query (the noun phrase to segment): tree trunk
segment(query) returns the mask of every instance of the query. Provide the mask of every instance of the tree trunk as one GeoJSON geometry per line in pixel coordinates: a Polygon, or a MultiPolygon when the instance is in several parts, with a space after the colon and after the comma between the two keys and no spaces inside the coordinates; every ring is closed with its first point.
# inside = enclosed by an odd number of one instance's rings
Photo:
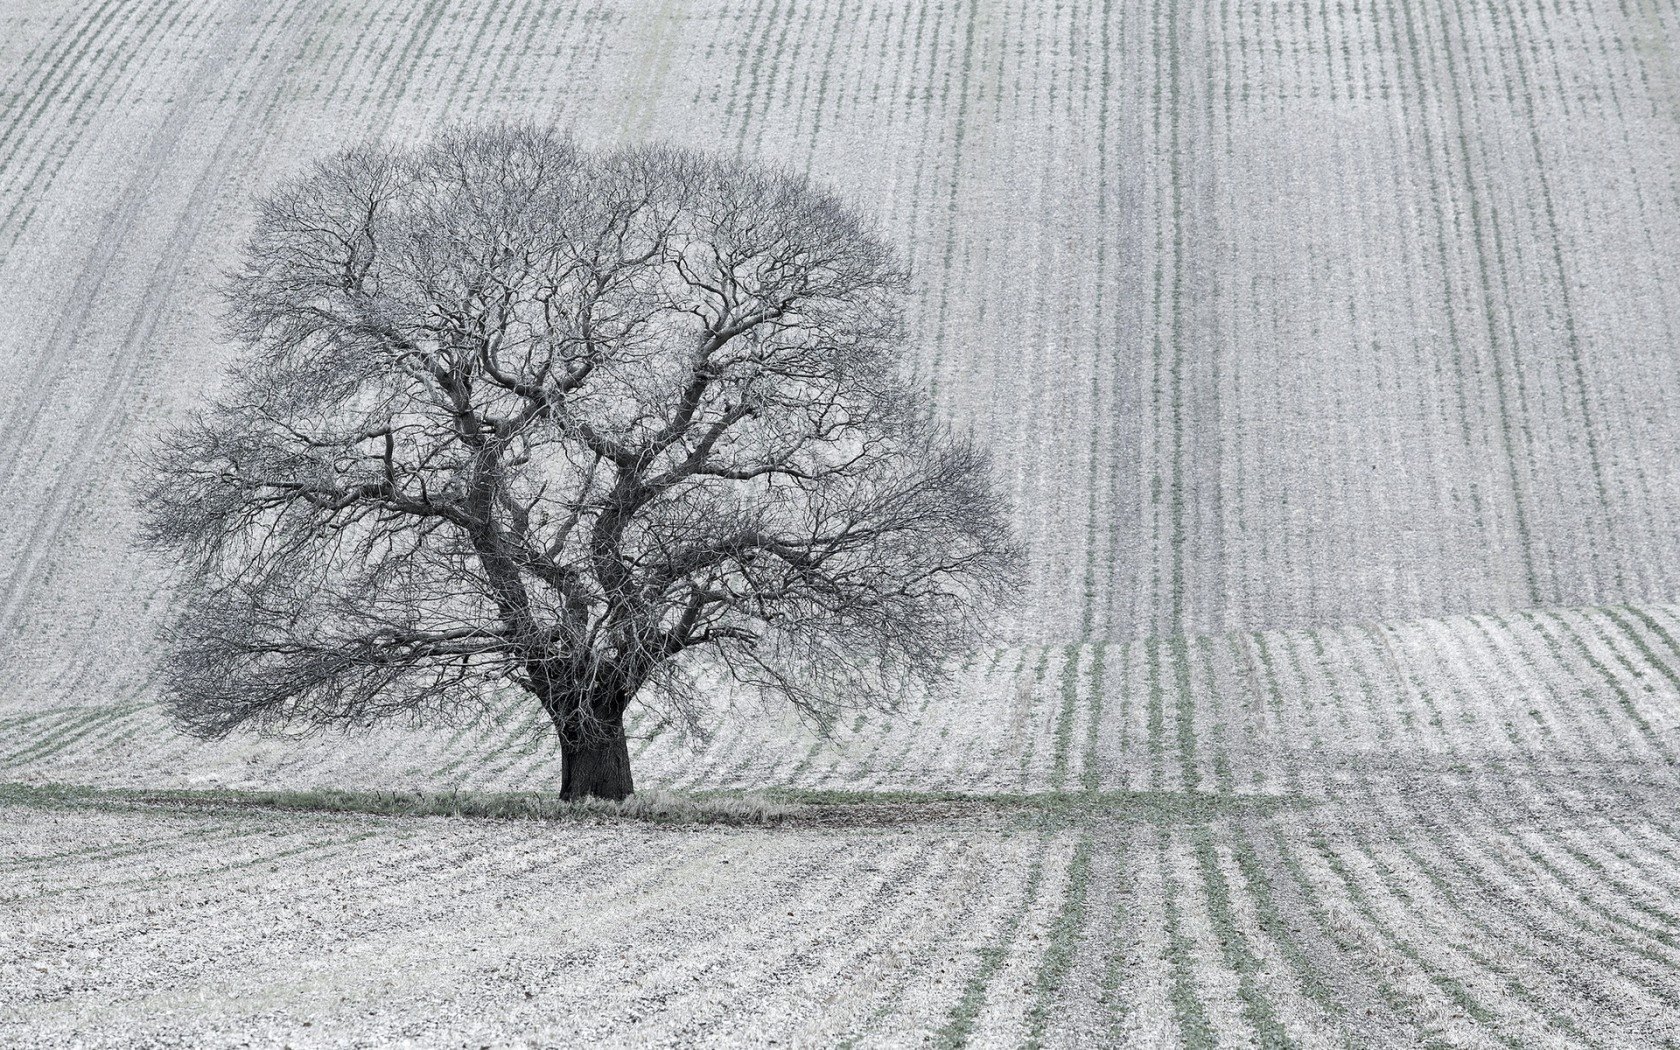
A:
{"type": "Polygon", "coordinates": [[[566,800],[597,798],[620,801],[633,794],[634,789],[627,741],[621,716],[601,725],[585,739],[574,741],[561,738],[562,774],[561,797],[566,800]]]}

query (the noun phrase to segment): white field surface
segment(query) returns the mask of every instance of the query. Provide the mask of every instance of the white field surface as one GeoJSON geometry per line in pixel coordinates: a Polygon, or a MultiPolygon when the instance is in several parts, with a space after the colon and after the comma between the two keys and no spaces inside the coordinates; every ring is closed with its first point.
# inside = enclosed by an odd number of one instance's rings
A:
{"type": "Polygon", "coordinates": [[[20,0],[0,8],[0,785],[0,842],[0,1045],[752,1044],[1153,1046],[1662,1045],[1680,1025],[1680,574],[1680,7],[1662,0],[1285,2],[795,2],[20,0]],[[225,359],[210,289],[243,235],[251,197],[334,146],[482,115],[553,119],[592,143],[668,139],[808,170],[876,214],[916,269],[915,362],[943,412],[991,442],[1031,559],[1019,618],[941,694],[841,720],[827,741],[783,717],[725,711],[710,741],[682,741],[644,714],[633,747],[645,788],[923,793],[888,805],[814,807],[778,828],[721,829],[176,809],[116,797],[50,799],[46,787],[492,791],[552,788],[559,769],[532,707],[492,724],[291,741],[192,742],[159,709],[152,633],[169,599],[131,550],[130,457],[216,383],[225,359]]]}

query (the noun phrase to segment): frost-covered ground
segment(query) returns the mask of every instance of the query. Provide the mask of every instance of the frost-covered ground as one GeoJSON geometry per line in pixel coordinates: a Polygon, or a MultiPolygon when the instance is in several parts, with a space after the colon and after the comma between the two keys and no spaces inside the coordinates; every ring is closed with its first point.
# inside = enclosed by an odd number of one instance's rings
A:
{"type": "MultiPolygon", "coordinates": [[[[884,805],[803,804],[783,826],[742,829],[293,814],[261,810],[173,810],[119,796],[52,799],[41,787],[1,790],[0,934],[0,1043],[337,1045],[710,1044],[1003,1045],[1659,1045],[1680,1027],[1680,610],[1655,606],[1590,609],[995,654],[1017,685],[850,726],[828,747],[760,726],[694,752],[644,741],[643,782],[692,790],[760,785],[901,790],[884,805]]],[[[2,724],[22,748],[5,756],[12,781],[503,790],[553,782],[546,741],[509,746],[507,732],[400,733],[369,741],[203,745],[172,737],[152,710],[116,719],[98,707],[2,724]]]]}
{"type": "MultiPolygon", "coordinates": [[[[1168,791],[1227,795],[1330,794],[1373,769],[1412,762],[1563,773],[1580,763],[1644,762],[1662,770],[1680,751],[1680,606],[1643,605],[1519,612],[1345,627],[994,650],[975,658],[950,686],[890,713],[863,711],[841,720],[827,740],[792,719],[753,708],[723,708],[710,741],[682,740],[643,711],[631,730],[634,767],[641,786],[685,790],[765,788],[996,793],[1088,791],[1168,791]]],[[[0,710],[0,780],[140,787],[306,788],[328,786],[374,790],[533,790],[559,782],[552,730],[535,704],[515,700],[501,717],[454,729],[390,730],[287,741],[240,736],[209,744],[181,735],[155,703],[24,704],[0,710]]]]}
{"type": "Polygon", "coordinates": [[[1090,797],[1037,808],[987,804],[918,820],[915,805],[852,827],[705,830],[409,818],[0,806],[0,831],[12,847],[1,865],[0,1040],[9,1045],[478,1045],[1019,1045],[1094,1046],[1661,1045],[1680,1025],[1676,785],[1669,769],[1618,759],[1547,774],[1458,763],[1393,763],[1328,796],[1207,800],[1194,808],[1172,793],[1090,797]]]}
{"type": "Polygon", "coordinates": [[[915,360],[944,411],[991,442],[1032,562],[1020,621],[946,690],[887,717],[849,716],[826,744],[798,725],[738,713],[696,750],[644,717],[635,759],[643,784],[684,790],[767,786],[1037,796],[754,831],[167,811],[20,795],[0,808],[0,1043],[233,1044],[632,1042],[986,1043],[1655,1045],[1680,1030],[1680,862],[1674,822],[1680,707],[1680,356],[1680,6],[1661,0],[1176,3],[521,0],[29,0],[0,8],[0,781],[108,786],[532,789],[555,783],[554,755],[528,708],[493,726],[301,742],[184,740],[160,714],[151,633],[168,599],[131,551],[130,455],[212,384],[223,360],[210,288],[248,221],[250,196],[337,144],[481,115],[552,118],[593,143],[667,138],[811,171],[875,213],[915,266],[915,360]]]}

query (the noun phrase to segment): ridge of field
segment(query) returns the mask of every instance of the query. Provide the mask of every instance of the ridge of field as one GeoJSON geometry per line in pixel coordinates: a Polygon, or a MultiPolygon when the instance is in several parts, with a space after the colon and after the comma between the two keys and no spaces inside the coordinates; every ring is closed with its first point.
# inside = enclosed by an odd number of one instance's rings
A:
{"type": "Polygon", "coordinates": [[[50,707],[102,697],[137,703],[154,693],[151,634],[167,598],[131,550],[130,456],[214,384],[225,359],[211,289],[248,223],[251,197],[330,148],[370,134],[424,135],[445,121],[484,115],[551,118],[594,143],[671,139],[805,170],[856,198],[908,252],[916,274],[917,363],[943,411],[990,442],[1032,560],[1014,640],[1026,644],[1318,626],[1542,606],[1664,601],[1680,595],[1680,554],[1670,509],[1680,502],[1680,360],[1673,351],[1680,312],[1680,9],[1658,1],[1321,3],[843,3],[349,2],[47,1],[0,12],[0,466],[0,661],[6,694],[50,707]]]}
{"type": "MultiPolygon", "coordinates": [[[[1525,790],[1529,781],[1568,783],[1576,793],[1650,782],[1667,790],[1680,749],[1680,607],[1651,605],[1526,611],[1358,626],[999,649],[970,662],[944,689],[911,700],[896,712],[856,711],[833,725],[829,737],[775,710],[722,708],[709,740],[686,739],[641,708],[630,728],[638,785],[683,791],[779,787],[852,792],[950,792],[1011,795],[1065,792],[1180,793],[1324,800],[1348,791],[1406,793],[1425,781],[1494,796],[1525,790]]],[[[0,707],[0,781],[176,788],[354,789],[392,791],[523,791],[553,789],[561,773],[552,731],[537,704],[517,701],[468,726],[422,729],[392,727],[294,740],[239,734],[210,743],[181,734],[158,702],[0,707]]]]}
{"type": "MultiPolygon", "coordinates": [[[[1241,1046],[1659,1046],[1680,1030],[1680,607],[1624,606],[999,652],[1009,689],[947,721],[947,704],[930,703],[917,730],[866,722],[833,753],[788,767],[786,743],[743,732],[683,761],[656,740],[638,758],[650,778],[691,788],[748,783],[1036,792],[952,805],[902,803],[929,814],[832,828],[556,828],[543,821],[428,819],[189,809],[16,788],[0,792],[0,910],[0,1042],[18,1046],[467,1044],[632,1045],[1241,1046]]],[[[370,784],[533,788],[553,763],[501,746],[509,762],[485,764],[491,739],[379,740],[399,761],[356,743],[282,751],[155,742],[156,715],[10,717],[3,735],[23,743],[0,778],[189,780],[206,768],[222,783],[361,779],[370,784]]]]}

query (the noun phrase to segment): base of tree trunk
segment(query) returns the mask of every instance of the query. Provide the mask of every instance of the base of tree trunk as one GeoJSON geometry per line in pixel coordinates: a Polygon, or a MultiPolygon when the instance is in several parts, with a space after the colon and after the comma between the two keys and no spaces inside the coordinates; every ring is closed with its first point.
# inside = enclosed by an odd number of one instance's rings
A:
{"type": "Polygon", "coordinates": [[[592,739],[582,746],[572,746],[562,742],[562,798],[568,800],[595,798],[620,801],[634,793],[628,745],[622,725],[609,727],[606,735],[592,739]]]}

